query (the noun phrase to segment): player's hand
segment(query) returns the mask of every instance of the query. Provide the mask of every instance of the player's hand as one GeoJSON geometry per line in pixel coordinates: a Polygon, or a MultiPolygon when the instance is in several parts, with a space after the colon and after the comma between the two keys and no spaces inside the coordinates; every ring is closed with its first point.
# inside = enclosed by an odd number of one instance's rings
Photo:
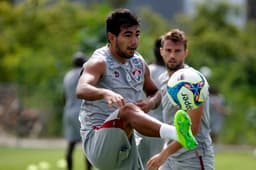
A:
{"type": "Polygon", "coordinates": [[[161,153],[157,154],[150,158],[148,162],[147,161],[147,166],[148,170],[156,170],[164,163],[167,158],[168,157],[166,157],[160,152],[161,153]]]}
{"type": "Polygon", "coordinates": [[[135,105],[138,105],[136,106],[140,107],[140,109],[144,111],[146,113],[150,111],[151,109],[150,103],[148,99],[144,100],[141,100],[136,102],[135,105]]]}
{"type": "Polygon", "coordinates": [[[120,107],[124,106],[125,102],[123,96],[122,96],[119,94],[107,89],[105,89],[104,92],[104,99],[107,101],[108,105],[110,108],[114,105],[115,105],[120,108],[120,107]]]}

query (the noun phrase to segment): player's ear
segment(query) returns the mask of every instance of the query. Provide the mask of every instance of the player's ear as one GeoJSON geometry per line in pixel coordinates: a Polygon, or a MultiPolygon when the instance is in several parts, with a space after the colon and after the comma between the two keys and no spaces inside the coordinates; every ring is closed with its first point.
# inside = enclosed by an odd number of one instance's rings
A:
{"type": "Polygon", "coordinates": [[[160,47],[160,55],[163,56],[163,49],[164,51],[163,47],[160,47]]]}
{"type": "Polygon", "coordinates": [[[189,53],[189,50],[187,48],[185,51],[185,56],[187,57],[189,53]]]}
{"type": "Polygon", "coordinates": [[[108,32],[107,35],[108,40],[110,43],[113,42],[115,35],[110,32],[108,32]]]}

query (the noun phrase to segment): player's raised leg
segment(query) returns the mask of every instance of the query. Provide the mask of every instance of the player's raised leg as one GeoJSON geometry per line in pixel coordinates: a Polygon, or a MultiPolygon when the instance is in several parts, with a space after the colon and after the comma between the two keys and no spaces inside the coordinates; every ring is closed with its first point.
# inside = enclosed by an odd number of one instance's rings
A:
{"type": "Polygon", "coordinates": [[[178,141],[181,145],[187,149],[194,149],[197,143],[192,133],[191,132],[191,120],[186,112],[178,112],[177,117],[176,125],[177,127],[163,123],[156,119],[144,113],[140,108],[133,104],[129,103],[124,106],[124,107],[120,109],[119,114],[120,119],[123,121],[124,125],[124,129],[128,135],[129,137],[133,128],[134,129],[135,129],[140,133],[146,136],[155,137],[159,137],[170,140],[174,140],[178,141]]]}

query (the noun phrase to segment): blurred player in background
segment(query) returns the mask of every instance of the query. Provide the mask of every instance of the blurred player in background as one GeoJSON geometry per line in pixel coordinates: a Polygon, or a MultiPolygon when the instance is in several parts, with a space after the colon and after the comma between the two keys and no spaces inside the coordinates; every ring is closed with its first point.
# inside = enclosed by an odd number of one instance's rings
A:
{"type": "Polygon", "coordinates": [[[212,85],[209,89],[210,95],[210,113],[211,117],[210,121],[211,133],[211,137],[213,141],[213,142],[215,145],[218,141],[218,137],[223,127],[224,123],[225,116],[229,115],[229,110],[227,106],[226,105],[225,99],[223,95],[219,93],[217,88],[213,86],[212,85]]]}
{"type": "MultiPolygon", "coordinates": [[[[138,149],[141,156],[142,162],[145,168],[146,168],[146,164],[149,159],[154,155],[158,153],[162,150],[165,141],[161,138],[149,137],[138,134],[139,140],[139,142],[138,149]]],[[[155,40],[153,50],[155,59],[154,63],[153,63],[149,65],[149,69],[151,74],[151,77],[154,82],[159,89],[160,85],[159,80],[159,75],[161,75],[166,69],[163,59],[160,53],[161,41],[161,37],[160,37],[155,40]]],[[[157,108],[149,112],[148,114],[153,117],[163,122],[162,105],[160,104],[157,108]]]]}
{"type": "MultiPolygon", "coordinates": [[[[78,142],[81,142],[80,129],[80,124],[78,118],[81,104],[81,100],[76,97],[76,88],[77,84],[81,71],[81,69],[83,65],[86,60],[85,57],[82,52],[76,52],[74,55],[72,60],[73,68],[66,73],[64,79],[63,83],[64,89],[65,99],[65,103],[63,121],[64,133],[64,137],[67,142],[66,156],[67,166],[67,170],[72,170],[73,168],[73,152],[75,147],[78,142]]],[[[89,170],[92,168],[90,163],[85,157],[87,168],[87,170],[89,170]]]]}
{"type": "MultiPolygon", "coordinates": [[[[226,103],[225,97],[219,92],[218,87],[212,84],[211,85],[209,89],[210,99],[210,124],[211,132],[210,134],[213,142],[215,145],[218,141],[218,137],[224,125],[224,121],[226,116],[230,114],[230,110],[226,103]]],[[[210,79],[212,75],[212,71],[209,67],[205,66],[204,66],[200,68],[200,72],[207,77],[208,81],[210,79]]]]}

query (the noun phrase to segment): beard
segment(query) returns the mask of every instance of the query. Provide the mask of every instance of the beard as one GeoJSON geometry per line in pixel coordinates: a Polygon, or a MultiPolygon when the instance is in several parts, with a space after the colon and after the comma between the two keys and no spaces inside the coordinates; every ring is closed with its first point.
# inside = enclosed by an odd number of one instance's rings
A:
{"type": "Polygon", "coordinates": [[[116,42],[116,47],[115,48],[118,55],[123,58],[128,59],[132,58],[134,55],[136,48],[130,48],[128,47],[127,51],[131,50],[133,51],[129,53],[124,51],[124,50],[121,49],[119,44],[117,43],[116,42]]]}
{"type": "Polygon", "coordinates": [[[176,65],[169,65],[167,64],[166,66],[169,71],[174,72],[184,67],[184,65],[181,61],[181,63],[177,63],[176,65]]]}
{"type": "Polygon", "coordinates": [[[134,53],[130,54],[128,54],[124,52],[120,51],[122,50],[117,50],[117,54],[121,57],[127,59],[129,59],[133,57],[134,55],[134,53]]]}

